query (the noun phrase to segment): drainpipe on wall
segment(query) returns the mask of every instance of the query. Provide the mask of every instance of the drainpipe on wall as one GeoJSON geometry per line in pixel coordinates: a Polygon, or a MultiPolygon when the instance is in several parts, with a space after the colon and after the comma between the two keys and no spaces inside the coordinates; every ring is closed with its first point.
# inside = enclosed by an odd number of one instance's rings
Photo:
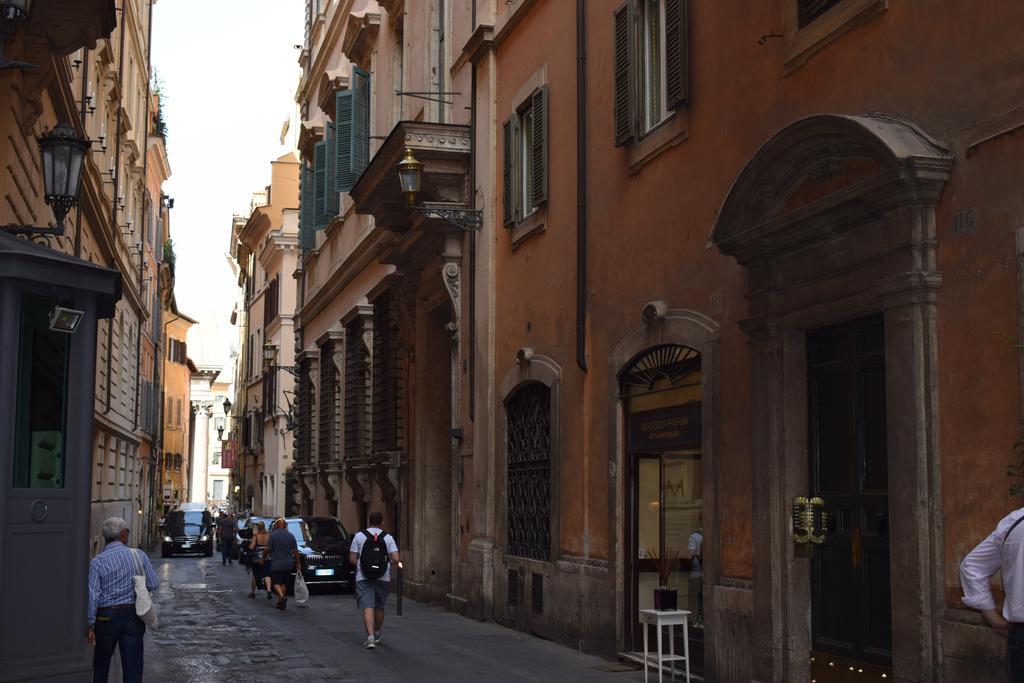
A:
{"type": "Polygon", "coordinates": [[[588,368],[586,356],[587,270],[587,222],[586,199],[587,180],[586,133],[586,29],[585,0],[577,0],[576,6],[577,24],[577,264],[577,343],[576,356],[577,364],[582,371],[586,372],[588,368]]]}

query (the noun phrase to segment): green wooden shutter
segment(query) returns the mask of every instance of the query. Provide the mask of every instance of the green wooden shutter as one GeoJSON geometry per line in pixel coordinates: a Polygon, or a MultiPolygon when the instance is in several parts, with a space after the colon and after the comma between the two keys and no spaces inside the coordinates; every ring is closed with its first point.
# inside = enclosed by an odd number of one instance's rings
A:
{"type": "Polygon", "coordinates": [[[636,12],[634,0],[627,0],[615,10],[613,18],[614,58],[614,104],[615,142],[616,146],[628,145],[633,142],[636,136],[638,116],[634,65],[636,58],[636,37],[634,28],[636,12]]]}
{"type": "Polygon", "coordinates": [[[325,152],[326,170],[324,178],[325,206],[329,220],[338,215],[340,208],[339,196],[336,187],[336,164],[337,156],[335,150],[338,138],[335,123],[327,122],[325,126],[325,152]]]}
{"type": "Polygon", "coordinates": [[[503,193],[504,197],[503,222],[505,227],[514,226],[516,219],[514,185],[514,122],[516,115],[514,114],[503,123],[503,193]]]}
{"type": "Polygon", "coordinates": [[[335,188],[337,192],[350,192],[359,176],[352,173],[352,128],[353,90],[337,90],[335,116],[336,126],[335,163],[336,167],[335,188]]]}
{"type": "Polygon", "coordinates": [[[310,250],[314,248],[315,244],[314,206],[315,200],[313,171],[308,166],[303,165],[300,177],[301,186],[300,191],[301,195],[300,208],[300,245],[303,250],[310,250]]]}
{"type": "Polygon", "coordinates": [[[324,229],[329,221],[326,210],[326,144],[323,140],[315,144],[314,149],[314,218],[315,230],[324,229]]]}
{"type": "Polygon", "coordinates": [[[689,95],[689,61],[688,0],[666,0],[665,11],[666,98],[667,109],[674,109],[688,103],[689,95]]]}
{"type": "Polygon", "coordinates": [[[529,170],[532,176],[532,203],[535,207],[545,202],[548,198],[548,89],[546,85],[536,89],[532,95],[533,130],[532,153],[532,166],[529,170]]]}
{"type": "Polygon", "coordinates": [[[369,154],[371,94],[370,73],[353,66],[352,73],[352,89],[353,95],[352,118],[351,170],[357,181],[369,162],[369,154]]]}

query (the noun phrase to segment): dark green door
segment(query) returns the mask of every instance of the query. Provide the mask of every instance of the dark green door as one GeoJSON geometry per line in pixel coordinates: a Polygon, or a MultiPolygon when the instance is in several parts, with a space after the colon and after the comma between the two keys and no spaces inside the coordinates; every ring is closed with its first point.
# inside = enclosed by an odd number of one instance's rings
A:
{"type": "Polygon", "coordinates": [[[884,346],[884,323],[880,315],[813,332],[808,339],[810,414],[810,476],[812,495],[821,497],[831,520],[826,540],[814,550],[812,561],[812,626],[814,650],[864,662],[886,665],[891,663],[891,608],[884,346]]]}

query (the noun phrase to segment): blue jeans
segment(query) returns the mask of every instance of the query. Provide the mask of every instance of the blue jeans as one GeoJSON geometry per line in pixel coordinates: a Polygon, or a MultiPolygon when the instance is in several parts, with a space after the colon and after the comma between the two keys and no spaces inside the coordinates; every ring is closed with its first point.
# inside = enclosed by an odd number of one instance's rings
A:
{"type": "Polygon", "coordinates": [[[1024,629],[1018,627],[1016,628],[1011,628],[1007,638],[1007,658],[1008,680],[1012,683],[1024,683],[1024,629]]]}
{"type": "Polygon", "coordinates": [[[227,563],[233,560],[232,551],[234,543],[234,539],[232,538],[221,540],[221,545],[222,563],[227,563]]]}
{"type": "Polygon", "coordinates": [[[107,683],[111,660],[116,647],[120,652],[124,683],[141,683],[143,676],[144,636],[146,628],[144,623],[136,614],[134,608],[121,608],[115,609],[99,608],[97,612],[96,621],[94,627],[96,643],[94,655],[93,683],[107,683]]]}

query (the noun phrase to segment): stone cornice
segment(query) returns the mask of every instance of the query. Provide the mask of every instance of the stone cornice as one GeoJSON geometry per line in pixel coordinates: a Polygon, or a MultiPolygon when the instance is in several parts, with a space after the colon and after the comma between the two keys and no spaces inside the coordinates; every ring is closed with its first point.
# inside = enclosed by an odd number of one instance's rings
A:
{"type": "Polygon", "coordinates": [[[492,51],[495,46],[493,26],[481,24],[475,30],[464,45],[460,54],[450,69],[450,73],[453,77],[468,63],[478,64],[484,56],[492,51]]]}
{"type": "Polygon", "coordinates": [[[347,25],[342,46],[342,51],[352,63],[364,68],[368,67],[369,57],[374,48],[380,25],[380,13],[367,12],[363,15],[349,14],[347,21],[347,25]]]}

